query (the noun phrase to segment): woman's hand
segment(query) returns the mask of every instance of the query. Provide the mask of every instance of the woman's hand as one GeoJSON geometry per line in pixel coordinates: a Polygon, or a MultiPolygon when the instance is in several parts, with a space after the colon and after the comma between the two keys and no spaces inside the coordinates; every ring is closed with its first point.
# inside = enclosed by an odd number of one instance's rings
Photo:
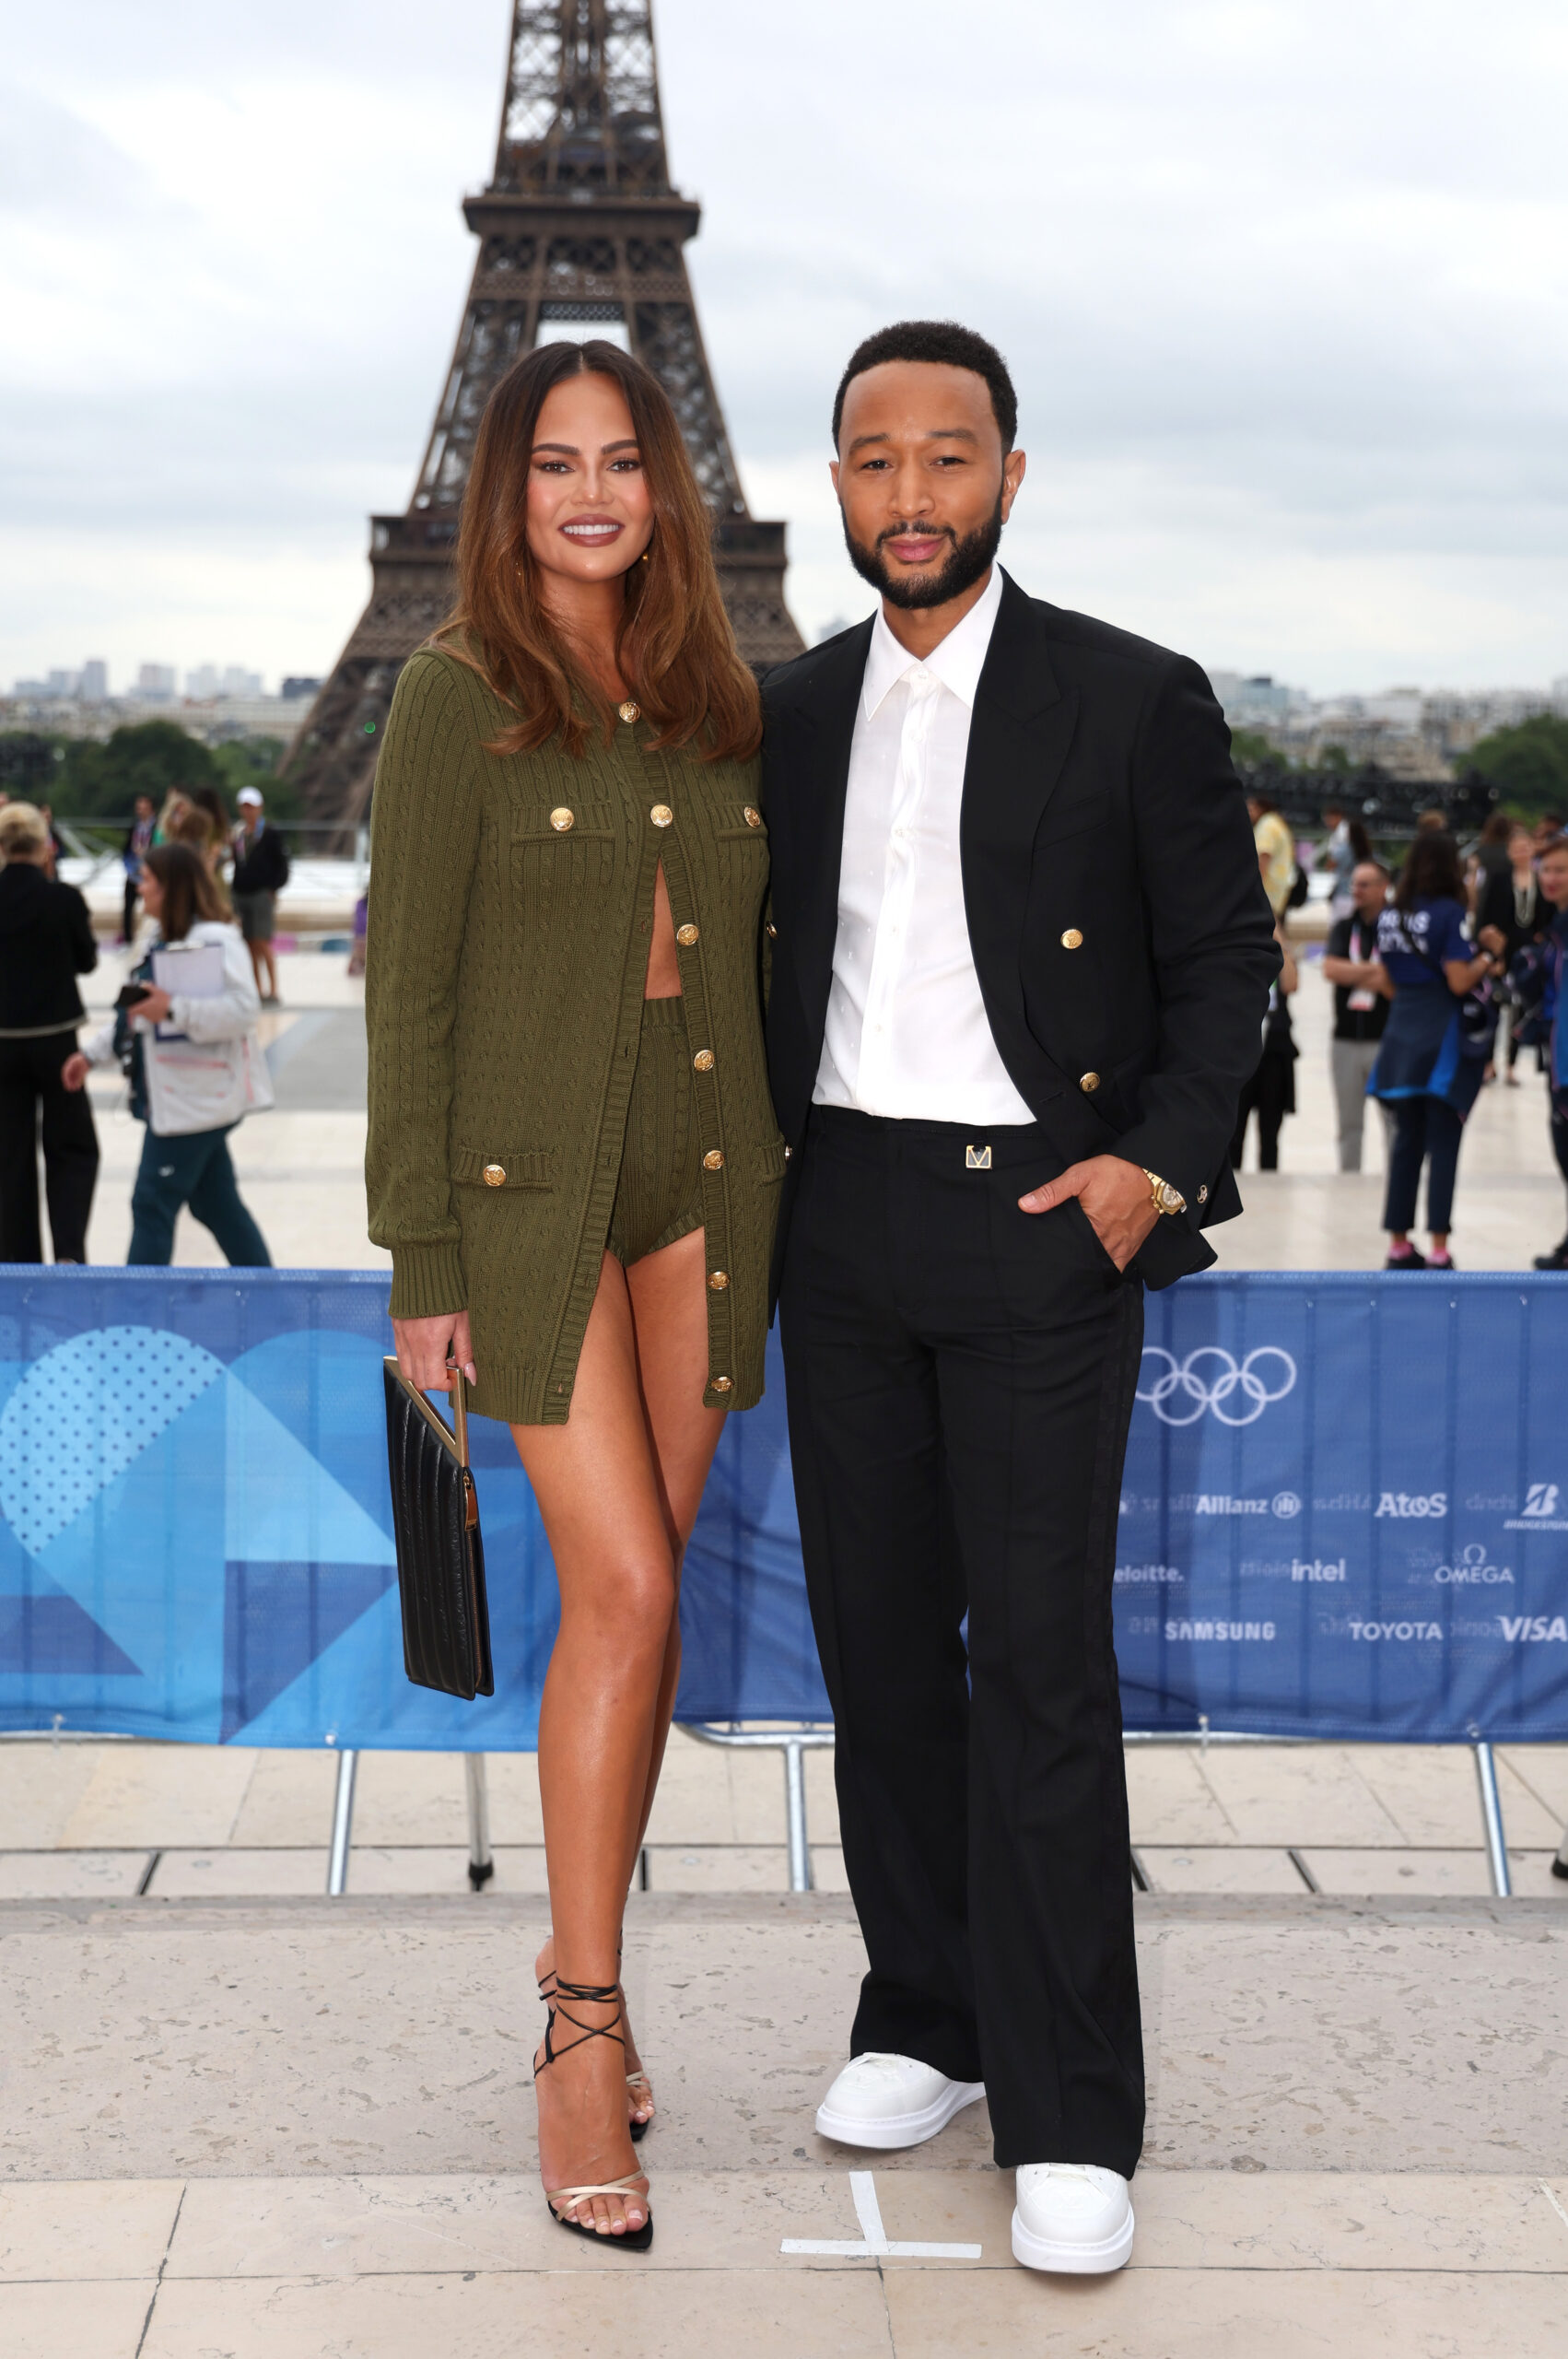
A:
{"type": "Polygon", "coordinates": [[[449,1389],[448,1361],[454,1360],[472,1384],[477,1381],[477,1371],[473,1360],[469,1315],[465,1310],[420,1318],[393,1320],[394,1340],[400,1374],[424,1392],[449,1389]]]}
{"type": "Polygon", "coordinates": [[[1477,937],[1479,945],[1486,950],[1500,956],[1505,948],[1505,939],[1501,930],[1492,924],[1481,928],[1477,937]]]}
{"type": "Polygon", "coordinates": [[[170,1015],[172,1003],[169,992],[155,985],[146,987],[142,995],[128,1011],[135,1017],[140,1017],[155,1024],[166,1022],[170,1015]]]}
{"type": "Polygon", "coordinates": [[[65,1062],[62,1069],[61,1078],[64,1088],[75,1093],[84,1087],[90,1069],[88,1058],[78,1050],[73,1053],[65,1062]]]}

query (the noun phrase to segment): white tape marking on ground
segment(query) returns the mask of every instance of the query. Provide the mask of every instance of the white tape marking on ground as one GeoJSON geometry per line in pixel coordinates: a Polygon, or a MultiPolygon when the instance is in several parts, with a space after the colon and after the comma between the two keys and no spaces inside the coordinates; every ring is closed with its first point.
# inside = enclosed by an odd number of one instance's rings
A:
{"type": "Polygon", "coordinates": [[[983,2253],[980,2244],[888,2240],[883,2225],[872,2172],[850,2172],[849,2177],[850,2192],[863,2236],[861,2240],[784,2238],[779,2248],[783,2254],[822,2257],[881,2257],[979,2260],[983,2253]]]}
{"type": "Polygon", "coordinates": [[[1568,2227],[1568,2212],[1561,2202],[1549,2184],[1544,2180],[1538,2183],[1540,2190],[1564,2224],[1568,2227]]]}

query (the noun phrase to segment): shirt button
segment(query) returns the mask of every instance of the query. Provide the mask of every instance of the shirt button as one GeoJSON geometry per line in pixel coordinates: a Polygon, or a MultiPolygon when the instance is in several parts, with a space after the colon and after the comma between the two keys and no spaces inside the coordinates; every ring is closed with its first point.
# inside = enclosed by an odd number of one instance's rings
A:
{"type": "Polygon", "coordinates": [[[699,938],[699,930],[696,924],[688,923],[677,928],[675,939],[682,947],[695,946],[699,938]]]}
{"type": "Polygon", "coordinates": [[[617,709],[619,719],[628,724],[634,723],[640,718],[640,709],[635,701],[628,699],[620,704],[617,709]]]}
{"type": "Polygon", "coordinates": [[[1079,1086],[1082,1091],[1090,1095],[1100,1086],[1101,1077],[1097,1073],[1091,1071],[1081,1076],[1079,1086]]]}
{"type": "Polygon", "coordinates": [[[672,808],[665,804],[656,804],[649,811],[650,821],[656,827],[664,828],[673,824],[673,815],[672,808]]]}
{"type": "Polygon", "coordinates": [[[497,1163],[486,1163],[483,1169],[483,1177],[486,1186],[494,1188],[502,1186],[506,1179],[505,1168],[497,1163]]]}
{"type": "Polygon", "coordinates": [[[1069,928],[1063,932],[1060,937],[1061,946],[1068,950],[1074,950],[1082,945],[1083,939],[1082,932],[1076,928],[1069,928]]]}
{"type": "Polygon", "coordinates": [[[724,1393],[732,1389],[732,1380],[726,1376],[711,1379],[711,1388],[714,1391],[724,1393]]]}
{"type": "Polygon", "coordinates": [[[713,1070],[716,1062],[712,1050],[705,1048],[695,1053],[692,1060],[694,1070],[705,1074],[713,1070]]]}
{"type": "Polygon", "coordinates": [[[709,1288],[716,1291],[722,1291],[728,1288],[730,1282],[729,1274],[721,1270],[716,1270],[709,1274],[708,1282],[709,1288]]]}
{"type": "Polygon", "coordinates": [[[575,823],[575,815],[569,807],[558,806],[551,811],[549,817],[551,827],[557,832],[565,832],[570,830],[575,823]]]}
{"type": "Polygon", "coordinates": [[[762,818],[760,812],[753,806],[747,804],[744,808],[743,816],[748,827],[754,828],[761,827],[762,818]]]}
{"type": "Polygon", "coordinates": [[[710,1171],[718,1171],[723,1167],[725,1158],[721,1150],[716,1148],[706,1153],[702,1158],[704,1168],[710,1171]]]}

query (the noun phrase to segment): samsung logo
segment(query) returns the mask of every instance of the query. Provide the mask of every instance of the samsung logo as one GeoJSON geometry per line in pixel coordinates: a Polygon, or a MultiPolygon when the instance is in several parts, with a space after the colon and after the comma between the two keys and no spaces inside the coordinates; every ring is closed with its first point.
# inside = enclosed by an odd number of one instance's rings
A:
{"type": "Polygon", "coordinates": [[[1276,1637],[1276,1624],[1272,1621],[1234,1621],[1182,1618],[1166,1620],[1164,1626],[1165,1638],[1170,1641],[1270,1642],[1276,1637]]]}

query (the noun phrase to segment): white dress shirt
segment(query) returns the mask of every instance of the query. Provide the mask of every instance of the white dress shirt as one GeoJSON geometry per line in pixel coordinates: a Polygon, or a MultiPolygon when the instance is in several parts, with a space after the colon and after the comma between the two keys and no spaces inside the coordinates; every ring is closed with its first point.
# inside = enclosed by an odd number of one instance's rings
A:
{"type": "Polygon", "coordinates": [[[885,1118],[931,1120],[986,1128],[1031,1122],[1036,1119],[1003,1066],[987,1019],[968,935],[960,860],[960,812],[973,705],[1001,597],[1002,576],[996,567],[976,605],[923,661],[909,655],[894,636],[880,607],[873,626],[854,732],[847,791],[832,982],[813,1101],[885,1118]]]}

